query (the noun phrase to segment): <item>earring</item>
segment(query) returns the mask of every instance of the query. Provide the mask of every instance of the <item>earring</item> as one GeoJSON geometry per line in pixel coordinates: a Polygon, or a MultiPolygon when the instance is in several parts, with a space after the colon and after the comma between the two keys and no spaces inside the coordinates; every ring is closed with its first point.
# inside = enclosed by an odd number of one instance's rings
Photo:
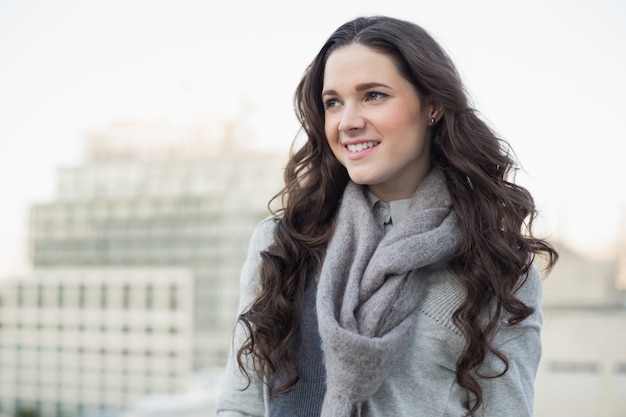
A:
{"type": "Polygon", "coordinates": [[[430,118],[430,123],[431,125],[436,123],[436,119],[433,117],[430,118]]]}

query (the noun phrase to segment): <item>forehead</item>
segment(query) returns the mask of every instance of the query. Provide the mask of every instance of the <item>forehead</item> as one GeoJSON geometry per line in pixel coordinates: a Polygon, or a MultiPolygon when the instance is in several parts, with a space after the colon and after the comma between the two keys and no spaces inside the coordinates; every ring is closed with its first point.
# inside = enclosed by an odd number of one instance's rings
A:
{"type": "Polygon", "coordinates": [[[338,48],[330,54],[327,60],[324,71],[324,87],[334,88],[336,84],[357,83],[377,81],[382,82],[386,80],[388,81],[402,77],[394,61],[386,54],[379,51],[363,45],[354,43],[338,48]]]}

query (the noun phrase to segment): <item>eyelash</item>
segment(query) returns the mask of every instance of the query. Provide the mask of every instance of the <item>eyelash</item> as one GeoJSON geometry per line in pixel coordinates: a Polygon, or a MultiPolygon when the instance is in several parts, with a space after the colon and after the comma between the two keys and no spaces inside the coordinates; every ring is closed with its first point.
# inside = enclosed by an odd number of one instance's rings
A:
{"type": "Polygon", "coordinates": [[[335,98],[331,98],[323,102],[325,110],[336,106],[339,101],[339,100],[335,98]]]}
{"type": "MultiPolygon", "coordinates": [[[[366,101],[374,101],[382,99],[388,96],[387,94],[376,91],[370,91],[366,92],[365,97],[366,101]]],[[[336,107],[339,102],[340,101],[336,98],[331,98],[323,102],[325,110],[326,109],[330,109],[328,108],[336,107]]]]}
{"type": "Polygon", "coordinates": [[[386,97],[389,95],[376,91],[368,91],[365,97],[371,100],[378,100],[386,97]],[[371,97],[373,96],[377,96],[375,98],[371,97]]]}

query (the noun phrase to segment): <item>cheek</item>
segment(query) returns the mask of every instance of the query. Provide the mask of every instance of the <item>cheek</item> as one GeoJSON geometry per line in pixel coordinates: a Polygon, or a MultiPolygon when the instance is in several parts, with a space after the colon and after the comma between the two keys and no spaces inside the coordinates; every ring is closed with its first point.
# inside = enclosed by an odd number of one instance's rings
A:
{"type": "Polygon", "coordinates": [[[409,113],[395,118],[389,117],[386,122],[389,129],[394,129],[397,134],[400,135],[404,134],[413,139],[413,144],[417,146],[421,147],[426,138],[428,129],[427,120],[419,113],[409,113]]]}
{"type": "Polygon", "coordinates": [[[327,119],[325,120],[324,131],[325,135],[328,142],[331,146],[331,147],[336,143],[337,139],[337,130],[334,126],[332,120],[333,119],[327,119]]]}

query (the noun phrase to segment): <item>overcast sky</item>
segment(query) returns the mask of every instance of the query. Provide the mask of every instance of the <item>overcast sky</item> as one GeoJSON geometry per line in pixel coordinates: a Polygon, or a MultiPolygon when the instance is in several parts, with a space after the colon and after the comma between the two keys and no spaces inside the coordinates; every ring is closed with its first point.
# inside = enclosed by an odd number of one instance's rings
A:
{"type": "Polygon", "coordinates": [[[293,91],[304,69],[330,33],[343,22],[361,14],[386,14],[414,21],[430,31],[453,57],[477,106],[499,133],[510,141],[527,173],[519,180],[535,194],[547,230],[582,251],[617,242],[620,216],[626,203],[624,135],[626,115],[626,2],[618,0],[523,1],[321,0],[302,2],[267,1],[147,0],[0,0],[0,275],[18,271],[23,267],[28,206],[54,198],[56,168],[81,162],[84,134],[119,120],[167,118],[181,122],[209,112],[232,116],[243,98],[254,106],[252,146],[286,150],[297,128],[291,107],[293,91]]]}

